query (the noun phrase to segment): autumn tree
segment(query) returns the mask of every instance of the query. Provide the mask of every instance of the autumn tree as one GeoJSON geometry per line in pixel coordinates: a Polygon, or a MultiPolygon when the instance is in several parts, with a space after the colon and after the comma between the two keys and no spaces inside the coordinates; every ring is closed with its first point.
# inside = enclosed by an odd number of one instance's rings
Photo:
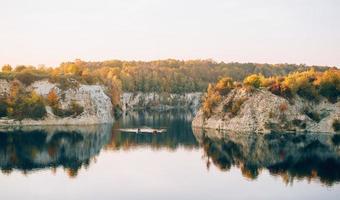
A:
{"type": "Polygon", "coordinates": [[[215,84],[215,90],[220,93],[219,94],[223,96],[229,93],[234,87],[234,81],[229,77],[225,77],[223,78],[217,82],[216,86],[215,84]]]}
{"type": "Polygon", "coordinates": [[[52,107],[58,106],[59,102],[59,97],[55,89],[51,89],[47,96],[47,101],[49,106],[50,105],[52,107]]]}
{"type": "Polygon", "coordinates": [[[325,97],[329,99],[332,102],[336,102],[338,97],[340,96],[340,70],[332,69],[334,70],[328,70],[318,77],[315,83],[319,88],[320,94],[325,97]]]}
{"type": "Polygon", "coordinates": [[[210,117],[210,116],[212,113],[214,107],[218,105],[218,104],[221,100],[221,95],[215,90],[215,86],[210,84],[209,84],[206,96],[205,97],[203,103],[203,113],[205,117],[210,117]]]}
{"type": "Polygon", "coordinates": [[[19,98],[19,94],[23,93],[22,92],[22,86],[20,82],[18,81],[12,81],[10,87],[9,94],[6,101],[8,106],[7,111],[7,112],[10,116],[13,112],[13,108],[14,108],[16,103],[19,98]]]}
{"type": "Polygon", "coordinates": [[[264,76],[260,74],[261,75],[254,74],[252,75],[251,75],[245,78],[244,80],[244,84],[247,85],[252,86],[256,88],[260,88],[258,87],[262,86],[262,83],[264,79],[264,76]]]}
{"type": "Polygon", "coordinates": [[[6,66],[5,64],[2,68],[2,72],[9,73],[13,70],[12,69],[11,65],[6,64],[6,66]]]}

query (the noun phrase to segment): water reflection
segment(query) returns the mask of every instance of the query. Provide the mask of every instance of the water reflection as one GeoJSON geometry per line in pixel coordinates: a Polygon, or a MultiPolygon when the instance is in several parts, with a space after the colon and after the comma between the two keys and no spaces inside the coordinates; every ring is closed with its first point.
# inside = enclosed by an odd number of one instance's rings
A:
{"type": "Polygon", "coordinates": [[[212,130],[207,130],[203,131],[198,129],[194,129],[194,134],[204,150],[206,163],[209,169],[211,162],[220,169],[227,171],[233,166],[239,167],[244,177],[251,179],[256,179],[262,170],[266,169],[274,176],[280,176],[286,184],[292,184],[297,179],[318,180],[327,185],[331,185],[340,181],[340,135],[321,134],[317,133],[295,134],[277,134],[279,133],[265,135],[249,134],[222,133],[212,130]]]}
{"type": "Polygon", "coordinates": [[[82,166],[87,167],[94,156],[98,155],[103,146],[109,143],[111,137],[110,133],[112,125],[104,125],[100,126],[93,126],[77,127],[69,126],[63,127],[57,126],[35,127],[25,127],[24,129],[12,130],[4,130],[0,131],[0,167],[3,173],[10,174],[14,168],[25,173],[40,169],[49,168],[53,170],[58,167],[63,167],[71,177],[76,176],[78,171],[82,166]]]}
{"type": "Polygon", "coordinates": [[[59,167],[63,167],[70,177],[75,177],[81,168],[88,168],[90,164],[100,153],[102,149],[110,151],[127,150],[138,148],[164,149],[172,151],[180,147],[187,149],[193,149],[198,148],[198,144],[191,130],[191,120],[193,116],[191,112],[169,112],[153,114],[142,112],[137,112],[123,117],[113,125],[83,126],[46,126],[42,127],[36,126],[10,130],[0,130],[0,169],[5,174],[9,174],[14,170],[22,171],[24,174],[42,169],[51,169],[53,173],[59,167]],[[163,127],[167,129],[167,133],[157,134],[158,135],[150,134],[123,133],[116,129],[130,127],[148,126],[156,128],[163,127]]]}
{"type": "Polygon", "coordinates": [[[195,137],[192,133],[191,122],[193,115],[191,112],[187,112],[171,111],[173,112],[154,113],[140,112],[136,112],[126,116],[122,117],[115,125],[112,136],[112,140],[108,147],[114,150],[122,149],[126,150],[138,148],[166,149],[172,151],[180,147],[187,149],[193,149],[198,148],[198,144],[195,137]],[[122,132],[117,129],[122,128],[133,128],[142,127],[145,126],[155,128],[164,128],[168,131],[166,133],[154,134],[142,134],[130,133],[122,132]]]}
{"type": "MultiPolygon", "coordinates": [[[[137,151],[141,149],[150,149],[154,151],[171,151],[177,153],[177,149],[194,152],[200,155],[202,148],[203,156],[202,165],[206,165],[208,169],[213,165],[226,173],[233,167],[238,167],[245,178],[253,180],[260,176],[262,170],[266,170],[273,176],[281,177],[284,183],[290,184],[297,180],[318,180],[327,185],[331,185],[340,181],[340,135],[314,134],[272,134],[266,135],[222,133],[215,131],[204,131],[196,129],[192,130],[191,125],[192,113],[188,112],[150,113],[140,112],[124,116],[113,125],[74,127],[70,126],[62,127],[55,126],[39,127],[28,127],[16,130],[0,130],[0,168],[3,173],[9,174],[14,170],[27,173],[45,169],[54,171],[58,168],[64,168],[70,177],[76,177],[80,169],[91,167],[97,157],[102,156],[100,152],[104,150],[109,152],[116,151],[122,152],[127,154],[131,151],[137,151]],[[132,128],[146,126],[156,128],[166,128],[168,133],[156,134],[121,133],[118,129],[123,128],[132,128]]],[[[206,170],[200,173],[207,173],[206,170]]]]}

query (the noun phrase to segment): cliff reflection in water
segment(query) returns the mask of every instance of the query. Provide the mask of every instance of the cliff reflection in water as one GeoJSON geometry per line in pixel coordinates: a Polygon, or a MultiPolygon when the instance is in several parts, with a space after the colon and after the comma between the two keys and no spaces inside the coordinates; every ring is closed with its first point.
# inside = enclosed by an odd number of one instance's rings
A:
{"type": "Polygon", "coordinates": [[[267,169],[272,176],[280,176],[286,184],[293,184],[294,180],[306,179],[309,181],[314,180],[318,180],[327,185],[331,185],[340,181],[340,135],[334,135],[317,133],[311,134],[280,133],[266,135],[252,134],[221,133],[217,131],[211,130],[202,131],[194,128],[194,133],[197,139],[204,150],[204,154],[208,169],[211,162],[220,169],[228,171],[233,166],[239,167],[244,177],[251,179],[256,179],[263,169],[267,169]]]}
{"type": "Polygon", "coordinates": [[[51,168],[53,170],[59,167],[64,168],[71,177],[76,176],[82,167],[87,168],[95,157],[98,156],[102,149],[109,151],[128,150],[138,148],[167,149],[166,150],[172,151],[180,147],[187,149],[193,149],[198,148],[198,144],[191,130],[191,124],[192,114],[188,112],[180,113],[168,112],[159,114],[135,113],[123,117],[113,125],[75,126],[45,126],[43,127],[35,126],[17,130],[0,130],[0,168],[3,173],[10,174],[13,170],[17,170],[27,173],[38,170],[51,168]],[[157,128],[162,127],[167,129],[167,133],[157,134],[146,134],[124,133],[117,130],[117,128],[132,127],[139,127],[146,126],[157,128]]]}
{"type": "Polygon", "coordinates": [[[111,130],[112,126],[108,125],[103,125],[99,126],[88,126],[82,127],[74,126],[69,126],[61,127],[57,126],[35,127],[25,127],[24,130],[14,130],[0,131],[0,167],[3,173],[10,173],[14,169],[22,171],[25,173],[38,169],[63,167],[68,172],[70,176],[76,176],[78,171],[82,166],[87,167],[94,156],[98,155],[103,146],[110,142],[111,134],[111,130]]]}
{"type": "Polygon", "coordinates": [[[119,122],[115,124],[113,131],[111,145],[110,143],[109,148],[116,150],[121,149],[127,150],[128,149],[143,148],[160,149],[166,149],[171,151],[177,149],[178,147],[182,147],[186,149],[194,149],[198,148],[198,143],[196,139],[192,133],[191,122],[194,113],[190,112],[171,111],[171,112],[154,113],[140,112],[135,112],[121,118],[119,122]],[[155,128],[163,128],[167,129],[167,133],[153,134],[144,134],[128,133],[124,133],[118,130],[120,128],[133,128],[142,127],[145,126],[155,128]]]}
{"type": "MultiPolygon", "coordinates": [[[[203,149],[205,163],[209,169],[212,163],[220,170],[227,171],[234,166],[240,168],[244,177],[255,179],[260,175],[261,171],[266,170],[273,176],[280,176],[287,185],[298,179],[311,180],[320,180],[323,184],[331,185],[340,181],[340,135],[316,134],[269,134],[265,135],[222,133],[215,131],[203,131],[191,128],[191,120],[193,116],[190,112],[168,112],[155,114],[140,112],[124,116],[112,126],[110,125],[73,127],[73,126],[60,127],[56,126],[38,127],[26,127],[20,130],[0,131],[0,168],[3,173],[9,174],[14,170],[27,173],[45,169],[53,171],[57,168],[64,168],[71,177],[76,176],[82,168],[87,169],[95,158],[100,155],[100,151],[119,151],[145,149],[175,151],[179,148],[185,151],[195,150],[189,155],[198,155],[198,160],[201,153],[198,149],[203,149]],[[152,134],[121,133],[118,129],[125,128],[144,127],[143,126],[155,128],[166,128],[168,133],[152,134]]],[[[145,153],[153,154],[152,150],[145,153]]],[[[202,173],[206,173],[205,169],[202,173]]]]}

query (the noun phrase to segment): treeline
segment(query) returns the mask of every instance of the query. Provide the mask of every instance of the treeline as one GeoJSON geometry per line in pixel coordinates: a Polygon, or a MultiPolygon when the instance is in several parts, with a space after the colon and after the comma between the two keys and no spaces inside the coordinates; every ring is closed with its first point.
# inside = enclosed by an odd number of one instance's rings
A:
{"type": "MultiPolygon", "coordinates": [[[[282,84],[282,76],[286,75],[293,72],[302,71],[313,69],[315,74],[328,69],[327,67],[298,65],[290,64],[278,64],[232,63],[217,62],[210,60],[193,60],[185,61],[168,59],[147,62],[139,61],[125,61],[115,60],[100,62],[85,62],[81,60],[76,60],[73,62],[65,62],[54,68],[41,66],[37,67],[31,66],[18,66],[14,68],[9,65],[4,65],[0,73],[0,79],[6,79],[11,83],[10,94],[5,97],[0,95],[0,116],[8,116],[14,118],[22,117],[25,118],[40,118],[46,115],[44,105],[48,104],[52,107],[55,114],[59,116],[66,116],[78,114],[82,112],[82,108],[75,104],[70,111],[60,109],[59,103],[54,101],[52,97],[56,95],[50,94],[48,100],[44,99],[35,93],[31,93],[23,92],[27,86],[38,80],[47,79],[51,82],[57,84],[59,88],[64,89],[75,87],[79,84],[102,84],[106,86],[106,94],[110,97],[115,109],[119,109],[120,105],[120,95],[122,91],[127,92],[147,92],[170,93],[203,92],[207,89],[209,84],[217,81],[222,77],[230,77],[236,81],[241,81],[248,76],[254,74],[262,74],[253,76],[246,78],[251,82],[255,81],[259,86],[272,85],[273,92],[283,95],[289,95],[285,89],[288,84],[292,91],[313,98],[315,97],[315,91],[306,89],[297,91],[295,87],[300,84],[293,81],[300,78],[292,75],[288,76],[287,84],[282,84]],[[268,80],[264,77],[270,77],[268,80]],[[257,83],[257,79],[261,82],[257,83]]],[[[333,98],[334,94],[327,94],[329,98],[333,98]]],[[[327,81],[328,77],[319,81],[327,81]]],[[[325,90],[329,91],[329,89],[320,89],[325,90]]]]}
{"type": "MultiPolygon", "coordinates": [[[[291,101],[297,95],[309,101],[318,102],[323,97],[328,99],[332,103],[336,103],[340,95],[340,70],[336,68],[332,68],[322,72],[312,69],[300,72],[294,72],[284,76],[274,76],[266,77],[261,74],[253,74],[246,77],[242,82],[236,81],[229,77],[225,77],[221,79],[215,84],[209,84],[203,104],[203,111],[205,116],[208,117],[212,114],[213,108],[219,104],[222,100],[232,89],[245,87],[250,93],[257,88],[266,89],[274,94],[285,98],[291,101]]],[[[243,102],[239,101],[233,104],[228,110],[232,113],[237,113],[238,110],[243,102]]]]}
{"type": "MultiPolygon", "coordinates": [[[[112,91],[141,92],[156,92],[179,93],[203,91],[207,89],[209,83],[215,82],[219,79],[226,76],[231,77],[235,80],[241,81],[247,76],[251,74],[261,74],[266,77],[277,75],[286,75],[295,71],[304,71],[313,68],[318,71],[324,71],[326,67],[289,64],[279,64],[233,63],[216,62],[211,60],[191,60],[185,61],[169,59],[167,60],[160,60],[147,62],[139,61],[125,61],[115,60],[100,62],[86,62],[79,60],[72,62],[66,62],[55,68],[47,67],[18,66],[14,69],[10,66],[4,66],[0,77],[12,78],[17,78],[25,84],[29,84],[33,81],[38,79],[49,78],[53,81],[63,82],[67,82],[66,78],[72,78],[82,82],[90,84],[100,82],[110,86],[112,91]]],[[[117,100],[118,96],[113,98],[117,100]]],[[[67,83],[63,84],[67,87],[67,83]]]]}
{"type": "Polygon", "coordinates": [[[335,103],[340,95],[340,69],[329,69],[324,72],[318,72],[314,70],[310,70],[302,72],[295,72],[283,77],[277,76],[267,78],[262,75],[253,75],[249,76],[244,80],[244,84],[252,86],[256,88],[262,87],[266,88],[274,94],[284,97],[289,99],[297,95],[305,99],[312,101],[318,101],[322,97],[326,97],[330,102],[335,103]]]}
{"type": "Polygon", "coordinates": [[[107,80],[113,80],[120,87],[122,91],[131,92],[156,92],[179,93],[205,91],[209,83],[215,82],[220,78],[226,76],[232,77],[235,80],[242,80],[247,76],[251,74],[256,74],[260,73],[267,77],[275,75],[285,75],[294,71],[303,71],[312,68],[318,70],[325,70],[325,68],[318,66],[292,65],[288,64],[280,64],[276,65],[248,63],[244,64],[238,63],[231,63],[215,62],[211,60],[195,60],[183,61],[170,59],[168,60],[162,60],[146,62],[140,61],[124,61],[116,60],[100,62],[84,62],[79,60],[72,62],[62,63],[56,70],[63,74],[74,74],[87,76],[90,74],[96,75],[102,79],[107,80]]]}

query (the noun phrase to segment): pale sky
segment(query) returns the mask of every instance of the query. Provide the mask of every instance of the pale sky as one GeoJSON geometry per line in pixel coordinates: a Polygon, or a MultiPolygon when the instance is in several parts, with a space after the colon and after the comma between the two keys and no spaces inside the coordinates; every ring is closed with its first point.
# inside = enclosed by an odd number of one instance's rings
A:
{"type": "Polygon", "coordinates": [[[31,0],[0,0],[0,65],[7,64],[15,65],[20,64],[30,64],[34,65],[43,64],[55,66],[64,61],[71,61],[78,58],[88,61],[96,61],[112,59],[135,60],[148,60],[172,58],[179,59],[213,59],[217,61],[233,62],[288,63],[340,66],[340,0],[163,0],[31,0]]]}

